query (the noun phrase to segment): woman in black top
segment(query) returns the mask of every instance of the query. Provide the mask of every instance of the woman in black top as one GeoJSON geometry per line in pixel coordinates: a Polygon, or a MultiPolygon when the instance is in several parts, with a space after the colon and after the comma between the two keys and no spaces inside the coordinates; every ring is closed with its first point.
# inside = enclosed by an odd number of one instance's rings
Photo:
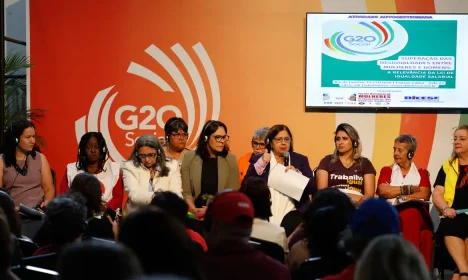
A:
{"type": "Polygon", "coordinates": [[[444,236],[444,241],[448,251],[455,262],[458,269],[455,273],[460,275],[454,279],[468,280],[468,215],[465,214],[468,207],[468,125],[463,125],[458,127],[454,134],[454,156],[444,163],[437,176],[433,193],[433,203],[443,216],[438,229],[438,234],[444,236]],[[462,210],[458,214],[456,210],[462,210]]]}
{"type": "Polygon", "coordinates": [[[206,203],[210,197],[215,195],[216,193],[225,189],[230,189],[239,190],[239,175],[236,157],[228,152],[226,143],[229,139],[226,125],[219,121],[211,120],[205,124],[198,142],[197,149],[186,153],[181,168],[183,196],[189,206],[189,211],[199,217],[203,217],[206,210],[206,203]]]}

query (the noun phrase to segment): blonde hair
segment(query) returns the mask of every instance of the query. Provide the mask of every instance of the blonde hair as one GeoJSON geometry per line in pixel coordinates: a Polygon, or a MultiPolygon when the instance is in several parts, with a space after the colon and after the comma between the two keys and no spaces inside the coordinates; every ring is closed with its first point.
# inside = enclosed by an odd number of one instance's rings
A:
{"type": "Polygon", "coordinates": [[[365,280],[372,280],[376,279],[387,280],[397,279],[402,280],[411,280],[415,279],[422,280],[431,280],[429,271],[419,251],[412,244],[405,240],[401,236],[395,235],[383,235],[373,239],[366,248],[357,263],[354,279],[365,280]]]}
{"type": "MultiPolygon", "coordinates": [[[[354,127],[347,123],[340,123],[342,124],[338,125],[335,131],[335,136],[336,138],[336,134],[340,131],[344,131],[350,138],[352,142],[353,151],[352,153],[352,157],[354,162],[358,162],[361,158],[362,148],[362,143],[361,143],[359,135],[357,131],[354,127]],[[354,146],[354,142],[357,142],[357,147],[354,146]]],[[[339,156],[339,152],[336,147],[336,143],[335,142],[335,147],[331,162],[335,162],[338,160],[339,156]]]]}
{"type": "MultiPolygon", "coordinates": [[[[462,124],[455,128],[453,135],[454,136],[456,132],[460,130],[464,130],[468,132],[468,125],[466,124],[462,124]]],[[[455,152],[453,149],[451,157],[449,160],[450,164],[451,163],[456,159],[458,158],[458,156],[455,152]]]]}

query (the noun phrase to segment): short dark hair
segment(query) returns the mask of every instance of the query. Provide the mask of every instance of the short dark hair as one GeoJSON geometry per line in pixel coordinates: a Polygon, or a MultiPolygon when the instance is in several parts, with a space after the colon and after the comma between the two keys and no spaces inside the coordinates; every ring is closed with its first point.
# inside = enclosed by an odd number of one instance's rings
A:
{"type": "Polygon", "coordinates": [[[150,204],[159,208],[171,214],[180,220],[185,223],[188,211],[188,206],[185,201],[176,194],[172,192],[168,191],[162,192],[156,192],[150,204]]]}
{"type": "Polygon", "coordinates": [[[267,184],[265,180],[259,177],[250,177],[243,181],[240,191],[247,195],[250,199],[254,207],[255,216],[256,218],[267,219],[272,216],[271,207],[271,194],[267,184]]]}
{"type": "MultiPolygon", "coordinates": [[[[6,131],[5,136],[4,142],[2,146],[1,152],[3,155],[3,159],[4,163],[7,168],[14,165],[16,162],[16,147],[17,145],[16,141],[20,139],[20,137],[26,129],[31,127],[35,129],[35,125],[31,122],[27,120],[23,119],[16,122],[9,126],[6,131]]],[[[33,158],[37,157],[36,156],[36,147],[30,153],[33,158]]]]}
{"type": "Polygon", "coordinates": [[[142,275],[142,271],[137,257],[128,249],[124,246],[117,243],[109,242],[104,242],[94,243],[90,241],[74,244],[62,251],[59,258],[58,267],[60,278],[64,280],[79,279],[86,279],[91,271],[94,279],[133,279],[133,277],[142,275]],[[105,267],[110,269],[101,269],[105,267]],[[83,269],[84,266],[88,269],[83,269]]]}
{"type": "Polygon", "coordinates": [[[188,126],[183,118],[177,117],[172,117],[166,122],[164,128],[165,136],[168,137],[174,132],[178,132],[179,130],[180,129],[186,133],[188,132],[188,126]]]}
{"type": "Polygon", "coordinates": [[[72,199],[71,196],[64,195],[55,198],[48,203],[46,210],[44,223],[48,230],[52,244],[57,245],[63,245],[72,242],[83,234],[86,228],[86,207],[72,199]]]}
{"type": "Polygon", "coordinates": [[[69,192],[70,194],[77,193],[81,194],[86,200],[87,214],[88,218],[102,212],[103,208],[102,201],[102,193],[101,184],[99,180],[94,176],[88,173],[80,173],[75,176],[71,184],[69,192]]]}
{"type": "MultiPolygon", "coordinates": [[[[203,159],[207,159],[211,156],[210,155],[208,151],[208,141],[211,135],[215,132],[216,132],[219,127],[223,127],[227,135],[228,132],[227,127],[223,122],[215,120],[208,120],[203,127],[202,132],[198,140],[197,148],[196,150],[196,154],[200,156],[203,159]]],[[[225,148],[222,152],[218,153],[218,156],[220,156],[224,158],[228,155],[228,150],[225,148]]]]}
{"type": "Polygon", "coordinates": [[[103,170],[104,164],[109,158],[109,153],[106,142],[101,132],[88,132],[81,137],[78,148],[77,159],[76,166],[78,170],[82,170],[87,172],[87,163],[88,165],[86,154],[86,147],[89,141],[93,137],[97,139],[98,144],[100,153],[99,164],[99,170],[103,170]]]}
{"type": "Polygon", "coordinates": [[[282,124],[278,124],[273,126],[272,126],[269,131],[266,138],[268,142],[267,147],[268,150],[271,151],[271,144],[276,135],[282,131],[287,131],[288,135],[291,137],[291,140],[289,152],[293,152],[294,151],[293,144],[293,136],[290,130],[286,125],[282,124]]]}

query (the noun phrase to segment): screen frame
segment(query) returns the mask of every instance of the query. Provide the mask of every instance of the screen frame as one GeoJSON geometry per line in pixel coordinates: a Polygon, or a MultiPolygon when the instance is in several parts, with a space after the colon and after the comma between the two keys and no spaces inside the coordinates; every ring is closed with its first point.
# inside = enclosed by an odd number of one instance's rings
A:
{"type": "Polygon", "coordinates": [[[381,13],[372,13],[364,12],[366,13],[348,12],[306,12],[305,19],[305,46],[304,53],[305,51],[304,72],[304,104],[305,112],[330,112],[353,113],[373,113],[377,112],[394,113],[406,113],[411,112],[431,114],[442,112],[447,113],[459,114],[468,113],[468,103],[466,108],[456,107],[386,107],[384,106],[380,107],[358,106],[360,107],[342,106],[307,106],[307,55],[308,15],[312,14],[329,15],[407,15],[441,15],[468,16],[468,13],[391,13],[387,12],[381,13]]]}

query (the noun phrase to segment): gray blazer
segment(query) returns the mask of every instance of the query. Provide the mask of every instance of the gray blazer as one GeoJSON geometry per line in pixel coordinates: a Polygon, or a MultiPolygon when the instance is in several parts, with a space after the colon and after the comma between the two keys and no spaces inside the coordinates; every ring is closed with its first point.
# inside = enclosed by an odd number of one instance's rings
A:
{"type": "MultiPolygon", "coordinates": [[[[185,154],[181,168],[182,181],[183,197],[186,199],[195,199],[201,194],[201,185],[202,167],[203,161],[201,157],[196,154],[196,151],[190,151],[185,154]]],[[[226,158],[218,157],[218,192],[227,189],[239,190],[239,172],[236,157],[229,153],[226,158]]]]}

